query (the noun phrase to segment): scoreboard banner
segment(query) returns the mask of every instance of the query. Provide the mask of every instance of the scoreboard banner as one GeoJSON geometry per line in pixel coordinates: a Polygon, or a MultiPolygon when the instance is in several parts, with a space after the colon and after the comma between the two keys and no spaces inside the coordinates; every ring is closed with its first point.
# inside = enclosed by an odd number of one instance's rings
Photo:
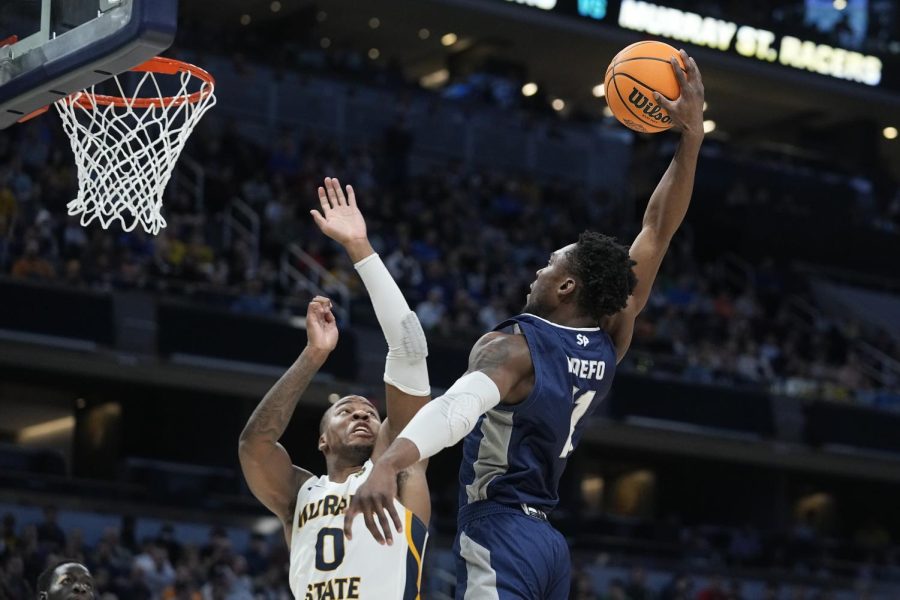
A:
{"type": "MultiPolygon", "coordinates": [[[[900,90],[900,81],[893,81],[884,65],[897,65],[898,55],[885,52],[875,55],[862,49],[869,8],[865,0],[843,0],[846,12],[838,11],[829,0],[826,7],[818,0],[798,0],[796,8],[805,11],[806,22],[792,28],[784,23],[759,24],[727,19],[728,8],[722,8],[715,17],[666,5],[664,0],[653,2],[641,0],[490,0],[551,12],[582,21],[594,22],[601,27],[611,27],[707,48],[751,60],[814,73],[830,78],[852,82],[858,85],[900,90]],[[823,38],[846,40],[849,47],[822,42],[823,38]],[[823,34],[807,40],[816,25],[823,34]],[[840,28],[840,36],[832,32],[840,28]]],[[[671,0],[673,4],[685,4],[671,0]]],[[[703,5],[695,1],[692,5],[703,5]]]]}

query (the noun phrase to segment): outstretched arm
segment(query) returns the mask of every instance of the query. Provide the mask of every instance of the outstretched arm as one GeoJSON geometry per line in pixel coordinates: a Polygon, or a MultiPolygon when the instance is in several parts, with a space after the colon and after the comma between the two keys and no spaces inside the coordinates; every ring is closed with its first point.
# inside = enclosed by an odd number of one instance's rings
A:
{"type": "Polygon", "coordinates": [[[293,465],[287,451],[278,441],[283,434],[300,398],[337,343],[338,333],[328,298],[317,297],[309,305],[307,315],[308,344],[296,361],[269,391],[254,411],[240,436],[239,455],[242,471],[253,494],[283,522],[289,544],[293,508],[299,488],[313,474],[293,465]]]}
{"type": "Polygon", "coordinates": [[[394,508],[393,501],[397,494],[396,477],[398,473],[421,460],[431,457],[442,449],[453,445],[473,430],[480,416],[503,401],[518,400],[517,389],[521,383],[533,377],[533,366],[527,344],[523,336],[493,332],[485,335],[476,343],[470,355],[468,371],[445,394],[426,405],[411,421],[377,462],[367,482],[358,489],[345,515],[345,534],[348,539],[352,537],[352,521],[356,514],[362,514],[369,530],[378,543],[393,543],[388,515],[398,531],[402,531],[402,523],[394,508]],[[377,517],[381,529],[374,523],[377,517]]]}
{"type": "Polygon", "coordinates": [[[359,209],[352,186],[346,186],[346,196],[337,178],[326,178],[323,186],[318,189],[321,211],[310,211],[317,224],[324,234],[341,244],[348,253],[366,288],[388,346],[384,377],[387,401],[387,418],[382,429],[386,435],[380,436],[373,455],[375,459],[430,399],[430,387],[426,362],[427,344],[424,333],[416,315],[410,308],[400,289],[369,242],[365,220],[359,209]]]}
{"type": "Polygon", "coordinates": [[[700,74],[695,61],[682,50],[681,55],[685,65],[684,73],[674,58],[670,59],[681,88],[681,94],[677,100],[670,101],[656,93],[655,98],[668,112],[681,132],[681,138],[674,157],[650,199],[642,221],[642,228],[631,247],[630,256],[636,263],[633,269],[637,278],[637,284],[625,308],[611,318],[606,328],[612,336],[616,346],[618,361],[623,358],[630,344],[633,332],[634,320],[646,304],[663,258],[676,231],[683,221],[691,199],[698,156],[704,135],[703,126],[703,109],[704,91],[700,74]]]}
{"type": "MultiPolygon", "coordinates": [[[[426,361],[427,353],[427,342],[416,313],[411,310],[399,287],[368,240],[365,220],[359,209],[352,186],[346,186],[346,196],[337,178],[326,178],[323,186],[318,189],[321,212],[311,211],[316,223],[325,234],[342,245],[349,255],[365,286],[388,346],[384,375],[387,410],[387,417],[380,429],[372,455],[373,460],[377,460],[416,414],[430,399],[430,386],[426,361]]],[[[425,475],[426,461],[420,461],[409,467],[400,497],[402,503],[426,523],[430,518],[430,502],[425,475]]]]}

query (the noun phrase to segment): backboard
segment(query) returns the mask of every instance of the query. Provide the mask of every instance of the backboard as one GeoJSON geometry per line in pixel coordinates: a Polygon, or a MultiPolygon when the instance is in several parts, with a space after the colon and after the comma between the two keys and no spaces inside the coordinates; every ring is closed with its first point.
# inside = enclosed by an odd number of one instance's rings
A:
{"type": "Polygon", "coordinates": [[[170,46],[174,39],[177,22],[177,0],[1,0],[0,5],[0,44],[5,40],[12,42],[0,48],[0,130],[9,127],[32,113],[70,94],[82,90],[138,65],[158,55],[170,46]]]}

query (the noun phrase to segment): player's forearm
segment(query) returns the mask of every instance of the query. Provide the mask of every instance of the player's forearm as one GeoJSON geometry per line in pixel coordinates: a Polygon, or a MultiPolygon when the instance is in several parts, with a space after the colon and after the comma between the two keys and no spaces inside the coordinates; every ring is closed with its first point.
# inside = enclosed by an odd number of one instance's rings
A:
{"type": "Polygon", "coordinates": [[[241,445],[263,442],[274,443],[282,436],[291,418],[299,400],[313,378],[328,357],[328,352],[307,347],[294,363],[266,394],[251,416],[240,436],[241,445]]]}
{"type": "Polygon", "coordinates": [[[427,341],[417,316],[410,308],[400,288],[378,255],[370,251],[363,259],[354,262],[354,266],[364,283],[388,346],[384,378],[385,382],[410,395],[423,397],[431,394],[426,362],[427,352],[427,341]]]}
{"type": "Polygon", "coordinates": [[[410,421],[382,458],[387,457],[390,464],[401,465],[400,469],[406,468],[419,461],[433,456],[443,449],[454,445],[474,429],[480,416],[500,404],[501,397],[500,390],[490,377],[479,371],[475,371],[466,374],[455,382],[443,395],[426,404],[410,421]],[[414,452],[406,448],[406,444],[412,445],[414,452]],[[394,448],[402,443],[404,450],[394,448]]]}
{"type": "Polygon", "coordinates": [[[695,175],[699,152],[703,139],[703,133],[692,132],[683,134],[673,159],[651,197],[643,219],[643,227],[652,229],[663,242],[667,244],[683,221],[689,206],[693,190],[695,175]]]}
{"type": "Polygon", "coordinates": [[[398,473],[407,469],[422,460],[419,450],[415,444],[408,439],[404,438],[397,438],[378,460],[377,463],[387,467],[398,473]]]}
{"type": "Polygon", "coordinates": [[[375,253],[375,252],[367,237],[351,241],[345,244],[344,247],[353,263],[356,263],[375,253]]]}

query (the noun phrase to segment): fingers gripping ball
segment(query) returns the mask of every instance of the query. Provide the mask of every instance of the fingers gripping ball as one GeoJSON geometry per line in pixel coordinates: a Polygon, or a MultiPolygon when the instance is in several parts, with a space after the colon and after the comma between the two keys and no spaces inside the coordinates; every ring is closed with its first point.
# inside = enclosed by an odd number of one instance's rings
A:
{"type": "Polygon", "coordinates": [[[667,130],[673,125],[667,111],[655,101],[653,93],[657,92],[669,100],[678,99],[681,89],[669,58],[675,57],[683,72],[685,65],[678,51],[670,45],[655,41],[642,41],[626,47],[614,57],[605,74],[605,86],[607,103],[616,119],[632,130],[647,133],[654,133],[667,130]]]}

